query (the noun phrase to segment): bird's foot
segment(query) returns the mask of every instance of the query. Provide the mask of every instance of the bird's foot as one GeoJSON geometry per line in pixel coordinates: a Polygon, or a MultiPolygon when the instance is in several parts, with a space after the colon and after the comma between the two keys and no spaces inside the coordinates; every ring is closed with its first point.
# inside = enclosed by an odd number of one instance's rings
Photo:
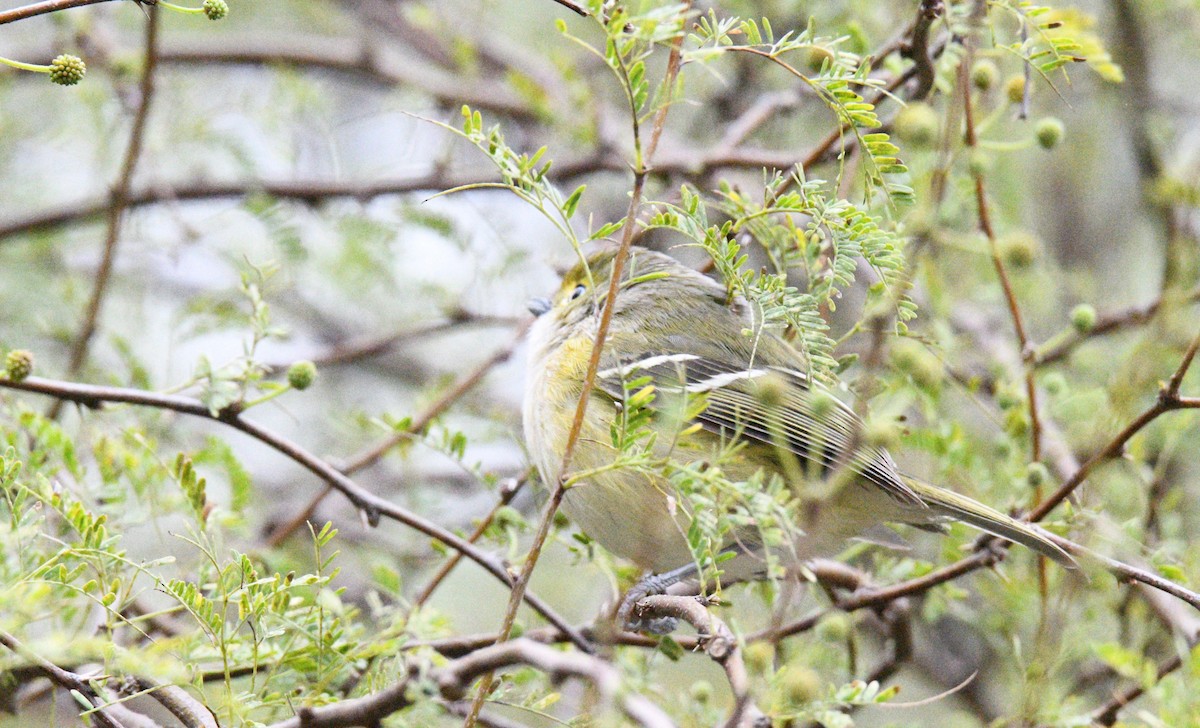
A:
{"type": "Polygon", "coordinates": [[[673,579],[668,575],[649,574],[628,590],[617,612],[617,622],[624,629],[634,632],[643,632],[656,635],[667,635],[676,630],[679,619],[672,617],[661,617],[643,618],[636,615],[636,604],[645,597],[664,594],[668,588],[678,581],[678,577],[673,579]]]}

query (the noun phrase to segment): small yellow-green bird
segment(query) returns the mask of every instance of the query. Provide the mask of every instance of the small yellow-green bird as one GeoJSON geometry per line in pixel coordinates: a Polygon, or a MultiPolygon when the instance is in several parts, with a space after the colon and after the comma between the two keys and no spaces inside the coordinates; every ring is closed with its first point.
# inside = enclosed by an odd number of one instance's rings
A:
{"type": "MultiPolygon", "coordinates": [[[[663,254],[633,247],[625,267],[586,415],[570,463],[562,509],[580,528],[608,550],[657,575],[696,563],[686,537],[698,513],[689,512],[689,501],[678,494],[666,467],[622,466],[612,424],[627,410],[648,401],[651,461],[698,463],[709,461],[730,481],[746,481],[762,473],[780,475],[794,494],[796,529],[803,534],[781,549],[792,564],[840,553],[847,539],[871,534],[883,524],[900,523],[935,530],[944,522],[956,519],[1070,565],[1071,558],[1037,529],[964,496],[901,474],[887,451],[864,441],[862,422],[853,411],[807,375],[803,356],[778,336],[755,327],[744,299],[730,296],[725,286],[663,254]],[[652,396],[631,396],[630,380],[652,396]]],[[[546,484],[559,482],[566,445],[607,297],[616,251],[610,248],[591,255],[567,273],[553,299],[534,299],[529,309],[538,316],[530,335],[530,368],[524,405],[524,429],[529,452],[546,484]]],[[[723,548],[733,556],[720,564],[723,583],[762,575],[761,539],[751,527],[732,534],[723,548]]]]}

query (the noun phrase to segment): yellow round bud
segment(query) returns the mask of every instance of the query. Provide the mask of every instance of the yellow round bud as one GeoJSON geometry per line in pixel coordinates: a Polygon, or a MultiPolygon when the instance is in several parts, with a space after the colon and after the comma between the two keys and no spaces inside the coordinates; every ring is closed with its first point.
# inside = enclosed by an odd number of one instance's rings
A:
{"type": "Polygon", "coordinates": [[[893,123],[893,128],[898,139],[914,147],[921,148],[929,148],[934,146],[937,142],[940,124],[940,120],[936,111],[926,103],[917,102],[908,104],[897,114],[893,123]]]}
{"type": "Polygon", "coordinates": [[[758,674],[766,674],[774,670],[775,648],[770,643],[763,641],[757,641],[747,645],[743,651],[743,655],[747,668],[751,671],[758,674]]]}
{"type": "Polygon", "coordinates": [[[982,59],[976,63],[971,72],[971,80],[974,86],[979,89],[985,91],[993,87],[997,82],[999,78],[999,70],[995,63],[987,59],[982,59]]]}
{"type": "Polygon", "coordinates": [[[781,695],[788,705],[800,705],[808,703],[820,697],[823,687],[823,683],[818,674],[810,668],[802,666],[789,665],[779,672],[776,684],[781,695]]]}
{"type": "Polygon", "coordinates": [[[1080,333],[1086,333],[1092,330],[1095,326],[1098,318],[1097,313],[1094,307],[1088,304],[1079,304],[1071,310],[1070,317],[1073,328],[1080,333]]]}
{"type": "Polygon", "coordinates": [[[997,242],[998,251],[1003,262],[1008,266],[1019,269],[1029,268],[1039,256],[1041,247],[1040,242],[1036,237],[1025,231],[1013,231],[1003,236],[997,242]]]}
{"type": "Polygon", "coordinates": [[[1062,121],[1054,117],[1047,117],[1038,121],[1035,130],[1035,134],[1038,144],[1043,148],[1048,150],[1054,148],[1061,140],[1065,132],[1065,128],[1062,121]]]}
{"type": "Polygon", "coordinates": [[[1004,88],[1006,96],[1010,103],[1016,104],[1021,103],[1024,97],[1025,87],[1025,80],[1023,75],[1013,75],[1006,80],[1004,88]]]}

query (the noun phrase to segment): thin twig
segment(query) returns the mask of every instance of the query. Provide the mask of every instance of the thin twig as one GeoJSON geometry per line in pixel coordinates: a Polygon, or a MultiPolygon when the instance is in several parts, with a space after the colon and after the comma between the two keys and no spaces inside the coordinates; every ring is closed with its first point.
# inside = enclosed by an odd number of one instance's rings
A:
{"type": "MultiPolygon", "coordinates": [[[[1092,715],[1092,723],[1104,726],[1111,726],[1116,722],[1119,711],[1128,704],[1142,695],[1146,692],[1146,688],[1141,683],[1131,685],[1118,692],[1103,706],[1097,709],[1092,715]]],[[[1181,655],[1177,653],[1158,665],[1155,682],[1159,681],[1171,673],[1179,669],[1183,663],[1181,655]]]]}
{"type": "MultiPolygon", "coordinates": [[[[351,475],[376,463],[394,447],[424,433],[432,422],[475,386],[498,365],[509,359],[529,328],[531,321],[525,320],[515,333],[510,342],[463,376],[443,394],[414,418],[404,430],[392,434],[352,458],[338,469],[342,474],[351,475]]],[[[267,546],[278,547],[313,517],[318,507],[336,486],[329,483],[305,504],[296,515],[274,529],[266,539],[267,546]]]]}
{"type": "Polygon", "coordinates": [[[28,5],[0,12],[0,25],[6,24],[66,9],[96,4],[111,0],[46,0],[42,2],[32,3],[28,5]]]}
{"type": "Polygon", "coordinates": [[[95,708],[90,714],[95,717],[97,723],[104,728],[123,728],[120,721],[108,713],[106,704],[88,682],[89,678],[64,669],[56,665],[30,650],[13,635],[0,629],[0,644],[34,665],[47,678],[60,687],[84,697],[95,708]]]}
{"type": "MultiPolygon", "coordinates": [[[[612,264],[608,289],[581,390],[565,445],[557,482],[551,484],[552,492],[543,511],[523,567],[511,593],[498,636],[498,644],[510,638],[521,596],[536,566],[555,516],[566,492],[567,475],[582,428],[621,285],[624,267],[633,241],[646,178],[649,174],[651,161],[663,131],[675,83],[681,64],[681,51],[684,35],[681,31],[672,43],[663,82],[664,98],[654,117],[652,128],[644,152],[640,145],[640,126],[636,109],[633,110],[632,124],[636,158],[633,186],[623,228],[621,242],[612,264]]],[[[469,713],[464,723],[464,728],[473,728],[495,678],[490,671],[481,679],[469,713]]],[[[691,9],[691,0],[686,0],[681,12],[686,14],[691,9]]]]}
{"type": "MultiPolygon", "coordinates": [[[[1152,320],[1163,307],[1165,300],[1161,297],[1150,303],[1140,306],[1134,306],[1099,316],[1094,326],[1085,332],[1071,331],[1044,344],[1035,352],[1032,365],[1041,366],[1059,361],[1067,356],[1079,346],[1094,337],[1122,331],[1129,328],[1142,325],[1152,320]]],[[[1200,287],[1183,296],[1179,303],[1186,305],[1200,303],[1200,287]]]]}
{"type": "Polygon", "coordinates": [[[910,40],[903,49],[904,54],[913,60],[916,72],[917,82],[909,97],[913,100],[923,100],[933,88],[935,77],[935,70],[930,53],[929,34],[933,21],[944,11],[942,0],[921,0],[917,13],[917,18],[913,24],[910,40]]]}
{"type": "Polygon", "coordinates": [[[1052,494],[1033,509],[1028,518],[1032,521],[1040,521],[1079,487],[1099,464],[1121,455],[1127,442],[1157,417],[1172,410],[1190,408],[1187,398],[1180,397],[1179,388],[1200,346],[1200,333],[1191,343],[1181,363],[1160,392],[1154,404],[1143,412],[1121,431],[1103,448],[1090,458],[1052,494]]]}
{"type": "MultiPolygon", "coordinates": [[[[481,519],[467,541],[475,544],[493,523],[498,512],[509,504],[527,482],[532,473],[528,471],[521,476],[500,484],[500,495],[492,509],[481,519]]],[[[462,554],[456,551],[444,562],[412,601],[410,609],[410,613],[424,605],[444,580],[461,560],[462,554]]]]}
{"type": "MultiPolygon", "coordinates": [[[[140,390],[82,384],[31,377],[18,382],[0,378],[0,387],[42,394],[97,409],[107,403],[121,403],[172,411],[224,424],[249,436],[276,450],[303,467],[343,494],[363,515],[368,525],[376,526],[382,516],[405,525],[460,551],[508,587],[513,587],[513,579],[500,561],[446,529],[363,488],[342,472],[292,441],[240,415],[237,411],[229,409],[213,413],[199,400],[179,395],[160,394],[140,390]]],[[[572,627],[539,598],[526,592],[525,600],[532,608],[557,627],[564,630],[580,649],[590,649],[588,642],[572,627]]]]}
{"type": "MultiPolygon", "coordinates": [[[[148,7],[146,11],[144,38],[143,66],[139,87],[140,96],[131,127],[124,157],[110,196],[102,257],[93,280],[93,287],[80,328],[72,342],[66,376],[72,379],[80,372],[87,358],[90,345],[96,331],[101,310],[111,277],[123,221],[128,205],[134,173],[142,152],[150,109],[155,91],[155,77],[157,66],[159,11],[158,7],[148,7]]],[[[62,400],[55,400],[46,416],[55,420],[61,410],[62,400]]]]}
{"type": "Polygon", "coordinates": [[[754,726],[765,720],[765,716],[753,701],[750,691],[750,682],[737,639],[725,623],[710,612],[700,598],[687,596],[654,595],[641,598],[634,607],[634,615],[641,619],[652,617],[669,617],[686,621],[698,631],[697,644],[705,653],[724,670],[734,698],[733,711],[725,724],[726,728],[735,728],[739,726],[754,726]]]}
{"type": "MultiPolygon", "coordinates": [[[[991,220],[985,187],[984,172],[980,170],[972,170],[979,228],[987,239],[991,258],[1015,329],[1022,361],[1027,361],[1032,349],[1019,304],[1000,253],[996,235],[991,220]]],[[[959,66],[959,85],[963,100],[965,124],[965,143],[968,148],[974,150],[978,143],[974,122],[974,110],[970,92],[969,68],[974,55],[975,45],[969,38],[966,43],[966,56],[959,66]]],[[[1031,367],[1025,366],[1025,384],[1029,410],[1031,437],[1031,460],[1036,462],[1041,460],[1041,427],[1035,378],[1031,367]]],[[[985,4],[976,2],[976,15],[980,14],[985,4]]]]}

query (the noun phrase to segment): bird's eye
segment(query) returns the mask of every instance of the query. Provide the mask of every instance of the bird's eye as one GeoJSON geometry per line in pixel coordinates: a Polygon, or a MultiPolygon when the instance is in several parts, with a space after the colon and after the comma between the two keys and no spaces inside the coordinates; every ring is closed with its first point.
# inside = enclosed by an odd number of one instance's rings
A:
{"type": "Polygon", "coordinates": [[[586,291],[586,287],[583,285],[577,285],[570,295],[570,300],[574,300],[579,298],[586,291]]]}

